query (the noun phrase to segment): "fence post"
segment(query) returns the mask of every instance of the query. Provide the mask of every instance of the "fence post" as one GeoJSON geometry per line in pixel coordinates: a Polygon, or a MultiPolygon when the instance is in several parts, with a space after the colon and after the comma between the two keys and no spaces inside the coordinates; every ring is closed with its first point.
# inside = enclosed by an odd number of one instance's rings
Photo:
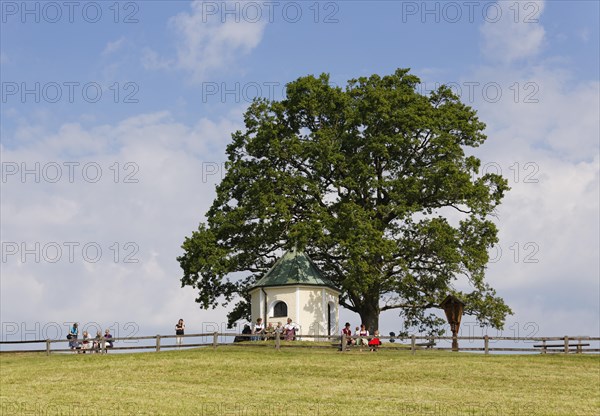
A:
{"type": "Polygon", "coordinates": [[[161,337],[160,335],[156,335],[156,352],[160,352],[160,343],[161,337]]]}
{"type": "Polygon", "coordinates": [[[411,337],[411,353],[414,354],[416,353],[416,338],[414,334],[411,337]]]}
{"type": "Polygon", "coordinates": [[[344,352],[346,351],[346,345],[347,341],[346,334],[344,333],[342,333],[341,340],[341,351],[344,352]]]}
{"type": "Polygon", "coordinates": [[[275,348],[276,350],[280,350],[280,333],[279,331],[275,331],[275,348]]]}
{"type": "Polygon", "coordinates": [[[544,339],[546,338],[542,339],[542,354],[546,354],[547,352],[546,343],[546,339],[544,339]]]}
{"type": "Polygon", "coordinates": [[[50,355],[51,343],[49,339],[47,339],[46,342],[46,355],[50,355]]]}
{"type": "Polygon", "coordinates": [[[107,350],[106,349],[106,339],[103,337],[101,340],[101,353],[102,353],[106,354],[107,350]]]}
{"type": "Polygon", "coordinates": [[[216,349],[218,344],[218,332],[214,332],[213,335],[213,349],[216,349]]]}
{"type": "Polygon", "coordinates": [[[564,336],[564,353],[567,354],[569,353],[569,340],[568,336],[564,336]]]}
{"type": "Polygon", "coordinates": [[[489,354],[489,338],[487,334],[484,337],[484,350],[486,355],[489,354]]]}

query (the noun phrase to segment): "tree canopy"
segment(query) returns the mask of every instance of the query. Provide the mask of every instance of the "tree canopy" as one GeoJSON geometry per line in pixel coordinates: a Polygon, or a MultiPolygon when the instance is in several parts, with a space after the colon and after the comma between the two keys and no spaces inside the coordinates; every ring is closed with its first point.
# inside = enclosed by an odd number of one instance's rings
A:
{"type": "Polygon", "coordinates": [[[198,289],[197,301],[204,309],[237,301],[229,317],[230,323],[249,314],[247,289],[270,268],[283,251],[295,246],[306,251],[329,279],[341,289],[340,305],[360,314],[363,323],[376,330],[380,311],[398,308],[407,326],[436,332],[444,322],[431,312],[450,292],[465,301],[465,313],[473,315],[480,324],[501,328],[510,309],[484,279],[489,250],[497,241],[497,228],[491,219],[508,188],[506,179],[496,174],[479,175],[480,160],[464,151],[485,143],[484,122],[445,85],[425,96],[417,91],[420,80],[407,69],[398,69],[392,75],[363,77],[350,80],[345,88],[330,85],[328,74],[302,77],[288,84],[283,101],[256,99],[244,114],[245,130],[234,132],[227,150],[226,172],[205,221],[183,243],[184,254],[177,258],[184,272],[180,284],[198,289]]]}

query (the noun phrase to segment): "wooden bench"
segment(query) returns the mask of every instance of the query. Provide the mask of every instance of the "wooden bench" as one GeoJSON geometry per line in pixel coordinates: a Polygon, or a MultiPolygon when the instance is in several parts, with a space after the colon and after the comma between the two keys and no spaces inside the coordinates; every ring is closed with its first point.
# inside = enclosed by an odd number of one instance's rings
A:
{"type": "Polygon", "coordinates": [[[340,351],[344,350],[347,351],[352,348],[358,348],[362,350],[362,348],[372,348],[372,347],[364,344],[360,345],[358,344],[358,340],[362,338],[363,339],[371,340],[372,336],[367,337],[365,336],[358,336],[354,335],[356,336],[348,337],[344,336],[340,337],[338,343],[332,343],[332,346],[338,346],[340,351]],[[354,340],[354,343],[347,343],[348,339],[354,340]]]}
{"type": "Polygon", "coordinates": [[[418,343],[415,343],[415,346],[424,347],[425,347],[428,349],[432,348],[436,345],[435,341],[431,340],[430,341],[418,343]]]}
{"type": "MultiPolygon", "coordinates": [[[[542,349],[541,352],[543,354],[547,353],[547,348],[558,348],[565,349],[565,343],[548,344],[544,341],[540,344],[533,345],[533,347],[542,349]]],[[[591,345],[588,343],[579,343],[575,344],[567,344],[567,351],[570,352],[582,353],[583,349],[582,347],[589,346],[591,345]]]]}
{"type": "MultiPolygon", "coordinates": [[[[436,341],[432,338],[422,342],[415,342],[414,346],[419,347],[425,347],[428,349],[432,348],[436,346],[436,341]]],[[[399,341],[403,339],[403,337],[394,338],[397,336],[394,332],[390,332],[390,342],[393,343],[397,340],[399,341]]]]}
{"type": "MultiPolygon", "coordinates": [[[[336,342],[332,342],[331,345],[335,347],[338,347],[338,350],[342,351],[342,341],[340,338],[340,340],[336,342]]],[[[345,348],[347,350],[357,347],[357,345],[353,343],[348,344],[348,343],[346,343],[345,348]]],[[[347,340],[345,341],[347,342],[347,340]]]]}

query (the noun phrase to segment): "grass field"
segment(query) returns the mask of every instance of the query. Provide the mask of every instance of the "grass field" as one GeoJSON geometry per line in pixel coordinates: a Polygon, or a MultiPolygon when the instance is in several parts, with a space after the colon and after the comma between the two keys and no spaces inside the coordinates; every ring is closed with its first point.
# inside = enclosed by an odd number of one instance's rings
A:
{"type": "Polygon", "coordinates": [[[419,351],[415,356],[406,351],[383,350],[376,353],[354,351],[343,353],[332,350],[284,349],[278,352],[270,348],[228,346],[213,350],[209,348],[151,353],[93,355],[89,354],[23,355],[0,354],[0,394],[2,415],[111,415],[115,414],[166,415],[365,415],[586,415],[600,415],[600,357],[585,355],[492,355],[488,356],[434,351],[419,351]]]}

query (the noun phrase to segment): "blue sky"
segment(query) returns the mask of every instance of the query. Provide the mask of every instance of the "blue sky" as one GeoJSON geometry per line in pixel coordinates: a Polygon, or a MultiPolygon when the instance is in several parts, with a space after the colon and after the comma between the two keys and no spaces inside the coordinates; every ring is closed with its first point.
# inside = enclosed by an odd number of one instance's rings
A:
{"type": "MultiPolygon", "coordinates": [[[[191,327],[225,320],[226,309],[198,311],[192,290],[179,288],[180,268],[175,260],[183,240],[197,225],[213,199],[230,133],[241,127],[243,112],[253,97],[280,98],[284,83],[307,74],[331,73],[331,80],[341,86],[350,78],[377,73],[383,75],[408,66],[421,80],[423,93],[441,83],[450,83],[487,125],[488,142],[476,151],[485,169],[503,172],[512,188],[497,216],[501,239],[497,258],[488,269],[489,280],[515,311],[506,327],[521,328],[534,321],[541,335],[598,335],[600,325],[598,240],[599,194],[599,5],[593,1],[415,2],[203,2],[169,1],[75,3],[72,18],[63,3],[1,1],[0,42],[2,186],[1,321],[32,327],[50,322],[99,322],[102,326],[135,322],[141,333],[170,332],[178,317],[185,317],[191,327]],[[98,247],[103,251],[96,262],[93,252],[98,247]],[[73,262],[67,257],[73,246],[73,262]],[[23,167],[33,172],[22,176],[23,167]]],[[[384,332],[399,329],[397,314],[389,311],[381,319],[384,332]]],[[[358,317],[345,311],[340,319],[358,322],[358,317]]]]}

